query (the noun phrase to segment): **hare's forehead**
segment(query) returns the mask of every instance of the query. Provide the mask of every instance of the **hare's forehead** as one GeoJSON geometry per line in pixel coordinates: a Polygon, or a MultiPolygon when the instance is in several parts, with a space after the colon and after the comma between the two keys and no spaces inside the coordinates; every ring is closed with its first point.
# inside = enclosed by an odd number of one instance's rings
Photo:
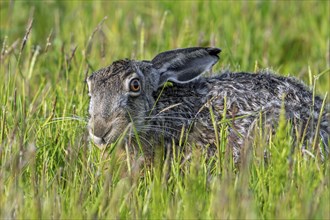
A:
{"type": "Polygon", "coordinates": [[[100,88],[102,90],[107,90],[111,88],[111,90],[121,90],[123,85],[122,85],[125,80],[122,76],[118,74],[119,75],[114,75],[106,77],[102,79],[99,79],[94,82],[96,87],[100,88]]]}
{"type": "Polygon", "coordinates": [[[129,79],[136,75],[143,78],[143,76],[146,72],[150,72],[149,68],[151,68],[150,64],[147,62],[139,62],[131,60],[120,60],[114,62],[109,66],[101,69],[93,73],[86,81],[90,84],[96,84],[97,86],[104,85],[113,85],[118,86],[129,79]]]}
{"type": "Polygon", "coordinates": [[[88,81],[90,81],[97,86],[106,85],[117,85],[123,82],[127,78],[135,72],[133,70],[129,71],[128,70],[123,72],[118,72],[115,74],[108,73],[102,72],[104,73],[98,73],[94,74],[90,77],[88,81]]]}

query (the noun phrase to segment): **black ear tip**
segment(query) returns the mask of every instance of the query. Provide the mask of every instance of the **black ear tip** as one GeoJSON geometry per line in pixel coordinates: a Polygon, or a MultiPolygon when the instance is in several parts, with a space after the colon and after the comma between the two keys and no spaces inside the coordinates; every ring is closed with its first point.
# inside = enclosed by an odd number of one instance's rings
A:
{"type": "Polygon", "coordinates": [[[206,48],[207,52],[211,55],[218,55],[222,50],[219,48],[206,48]]]}

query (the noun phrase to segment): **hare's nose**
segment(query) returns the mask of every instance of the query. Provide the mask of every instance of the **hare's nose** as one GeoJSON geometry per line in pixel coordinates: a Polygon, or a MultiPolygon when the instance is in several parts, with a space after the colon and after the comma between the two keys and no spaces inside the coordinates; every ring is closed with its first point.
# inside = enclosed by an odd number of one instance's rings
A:
{"type": "Polygon", "coordinates": [[[106,122],[104,120],[100,119],[91,119],[91,121],[89,127],[91,133],[95,136],[101,138],[103,138],[106,134],[111,128],[108,127],[106,122]]]}

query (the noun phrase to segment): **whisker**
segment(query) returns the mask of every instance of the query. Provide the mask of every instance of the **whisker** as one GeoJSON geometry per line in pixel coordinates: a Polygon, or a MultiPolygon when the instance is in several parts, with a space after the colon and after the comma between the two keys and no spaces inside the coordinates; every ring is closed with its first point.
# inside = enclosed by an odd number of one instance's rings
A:
{"type": "Polygon", "coordinates": [[[156,117],[145,117],[146,120],[147,118],[149,122],[151,118],[152,119],[176,119],[189,120],[193,120],[197,118],[187,118],[183,117],[169,116],[158,116],[156,117]]]}
{"type": "MultiPolygon", "coordinates": [[[[178,138],[178,137],[180,133],[178,132],[172,132],[156,128],[152,128],[153,132],[157,132],[161,134],[159,135],[163,135],[163,137],[168,138],[176,138],[174,139],[178,138]]],[[[147,137],[151,136],[150,135],[150,129],[143,129],[139,132],[143,135],[147,137]]]]}
{"type": "Polygon", "coordinates": [[[88,120],[85,119],[81,117],[74,117],[76,116],[71,117],[67,116],[69,117],[62,117],[54,118],[46,124],[48,124],[55,123],[61,121],[77,121],[81,122],[85,124],[88,124],[88,120]]]}
{"type": "MultiPolygon", "coordinates": [[[[177,137],[174,135],[174,134],[167,131],[155,131],[159,133],[159,135],[162,135],[159,137],[163,137],[161,136],[168,138],[168,137],[173,138],[177,137]]],[[[144,134],[149,135],[147,133],[144,134]]],[[[146,130],[145,132],[147,132],[146,130]]]]}
{"type": "MultiPolygon", "coordinates": [[[[150,146],[151,148],[153,146],[150,141],[147,140],[143,135],[139,135],[139,137],[143,143],[144,144],[146,144],[150,146]]],[[[143,134],[142,132],[141,134],[143,134]]],[[[145,134],[147,134],[146,132],[145,134]]]]}
{"type": "MultiPolygon", "coordinates": [[[[165,114],[168,112],[165,112],[177,106],[182,105],[182,103],[177,103],[175,104],[170,105],[172,106],[168,106],[160,110],[161,109],[150,109],[143,111],[139,112],[142,113],[150,113],[150,111],[154,111],[157,110],[157,114],[165,114]]],[[[179,112],[171,110],[170,114],[171,113],[179,113],[179,112]]]]}
{"type": "Polygon", "coordinates": [[[162,130],[166,129],[178,132],[180,133],[181,131],[182,130],[171,127],[165,126],[149,125],[146,125],[142,128],[147,128],[148,130],[153,129],[158,129],[158,131],[164,131],[162,130]]]}

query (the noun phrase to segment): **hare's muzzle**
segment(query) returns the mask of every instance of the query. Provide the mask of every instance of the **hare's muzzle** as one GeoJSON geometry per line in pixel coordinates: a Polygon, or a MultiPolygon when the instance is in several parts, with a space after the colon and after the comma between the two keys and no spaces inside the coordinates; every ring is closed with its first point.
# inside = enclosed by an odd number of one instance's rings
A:
{"type": "Polygon", "coordinates": [[[88,125],[88,129],[90,137],[95,144],[96,145],[100,148],[103,148],[108,144],[109,138],[107,137],[110,132],[111,132],[112,128],[111,123],[109,126],[108,124],[104,122],[104,120],[96,118],[92,117],[94,118],[91,118],[88,125]]]}
{"type": "Polygon", "coordinates": [[[104,149],[107,145],[105,140],[102,138],[96,136],[91,133],[93,132],[89,132],[89,135],[94,144],[100,149],[104,149]]]}

